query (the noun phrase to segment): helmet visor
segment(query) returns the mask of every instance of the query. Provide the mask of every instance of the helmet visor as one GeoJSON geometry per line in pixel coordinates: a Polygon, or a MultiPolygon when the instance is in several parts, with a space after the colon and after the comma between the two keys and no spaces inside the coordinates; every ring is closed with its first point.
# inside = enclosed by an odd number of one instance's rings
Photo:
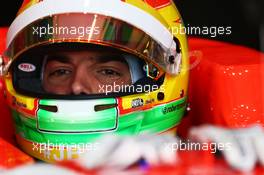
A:
{"type": "Polygon", "coordinates": [[[22,53],[27,50],[39,45],[64,42],[71,42],[88,43],[112,47],[116,48],[137,56],[142,59],[147,60],[160,69],[172,74],[177,74],[178,62],[174,61],[170,58],[177,58],[175,43],[172,43],[172,48],[166,48],[156,41],[145,32],[136,27],[131,25],[127,22],[116,19],[112,17],[97,14],[71,13],[69,14],[57,14],[52,16],[48,16],[32,23],[26,27],[19,33],[17,35],[11,43],[7,51],[7,56],[12,60],[17,58],[22,53]]]}

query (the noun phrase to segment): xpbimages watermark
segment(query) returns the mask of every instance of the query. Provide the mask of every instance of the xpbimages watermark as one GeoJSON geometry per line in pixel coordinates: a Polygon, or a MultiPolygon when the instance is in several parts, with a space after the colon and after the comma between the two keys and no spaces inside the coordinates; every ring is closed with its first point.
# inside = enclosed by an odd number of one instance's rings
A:
{"type": "Polygon", "coordinates": [[[98,35],[100,32],[100,27],[96,26],[92,27],[93,26],[70,26],[72,27],[64,26],[58,26],[56,25],[52,26],[49,24],[46,26],[36,27],[32,27],[33,32],[31,33],[34,35],[36,35],[40,37],[43,37],[47,35],[75,35],[79,37],[79,39],[91,34],[96,35],[98,35]]]}
{"type": "Polygon", "coordinates": [[[160,86],[156,85],[147,85],[149,84],[143,85],[139,84],[135,85],[119,84],[116,84],[115,82],[111,85],[99,85],[99,93],[101,93],[107,95],[110,93],[142,93],[146,92],[149,93],[156,90],[160,89],[161,92],[165,92],[165,86],[163,85],[160,86]]]}
{"type": "Polygon", "coordinates": [[[46,143],[34,143],[32,144],[33,148],[32,147],[33,151],[39,151],[37,152],[42,153],[46,151],[61,150],[79,150],[80,153],[83,153],[87,151],[92,151],[98,149],[99,145],[99,143],[77,143],[79,144],[73,143],[53,143],[49,141],[46,143]]]}
{"type": "Polygon", "coordinates": [[[190,26],[190,24],[188,24],[185,26],[180,25],[180,27],[175,27],[171,28],[171,33],[175,35],[179,34],[183,35],[187,34],[188,35],[195,35],[199,36],[204,35],[214,38],[220,35],[222,36],[225,35],[231,35],[232,33],[232,27],[230,26],[190,26]]]}
{"type": "Polygon", "coordinates": [[[97,150],[101,146],[100,143],[96,142],[92,143],[62,143],[54,142],[56,143],[50,142],[49,139],[47,143],[32,143],[32,151],[33,151],[37,154],[39,154],[42,158],[47,159],[53,161],[61,161],[65,159],[70,160],[71,160],[74,158],[78,157],[84,153],[97,150]]]}
{"type": "Polygon", "coordinates": [[[181,151],[209,151],[214,154],[215,153],[218,151],[229,150],[231,150],[232,146],[232,144],[230,143],[218,143],[210,142],[212,143],[206,142],[203,143],[199,142],[193,142],[189,140],[185,141],[180,140],[179,142],[171,143],[165,143],[165,145],[164,146],[172,152],[181,151]]]}

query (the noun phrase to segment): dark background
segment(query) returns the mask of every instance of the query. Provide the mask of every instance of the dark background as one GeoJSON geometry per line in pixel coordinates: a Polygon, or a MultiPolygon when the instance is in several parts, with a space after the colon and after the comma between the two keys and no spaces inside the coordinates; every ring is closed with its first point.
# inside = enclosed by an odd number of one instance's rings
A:
{"type": "MultiPolygon", "coordinates": [[[[216,1],[208,0],[174,0],[180,11],[182,15],[185,25],[189,24],[191,26],[201,26],[199,27],[208,26],[206,27],[215,26],[232,26],[232,35],[219,35],[215,38],[211,38],[208,36],[198,36],[202,37],[224,41],[246,46],[254,48],[260,50],[264,50],[264,43],[261,38],[264,33],[264,27],[261,27],[264,22],[264,12],[262,12],[264,5],[264,0],[221,0],[216,1]]],[[[0,26],[6,26],[10,25],[16,14],[23,0],[8,0],[10,1],[5,1],[5,5],[1,6],[0,15],[0,26]]]]}
{"type": "MultiPolygon", "coordinates": [[[[262,42],[264,31],[261,32],[261,23],[264,23],[263,17],[264,18],[263,6],[264,2],[263,0],[221,0],[216,1],[208,0],[174,0],[180,11],[184,21],[185,25],[189,24],[192,26],[232,26],[232,35],[227,35],[219,36],[215,39],[225,41],[241,45],[245,45],[259,50],[264,50],[262,42]]],[[[206,37],[205,35],[200,37],[206,37]]]]}

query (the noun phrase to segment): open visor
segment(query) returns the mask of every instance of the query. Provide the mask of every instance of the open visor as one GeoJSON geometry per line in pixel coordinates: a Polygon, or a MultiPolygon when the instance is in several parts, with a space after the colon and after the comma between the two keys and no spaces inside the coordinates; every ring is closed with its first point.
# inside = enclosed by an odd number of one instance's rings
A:
{"type": "MultiPolygon", "coordinates": [[[[57,14],[52,16],[48,16],[32,23],[19,32],[9,46],[6,53],[7,57],[11,59],[10,61],[17,58],[23,52],[36,46],[62,42],[67,43],[71,42],[88,43],[112,47],[129,53],[141,58],[150,62],[161,70],[171,74],[178,74],[181,61],[181,54],[179,42],[172,40],[171,47],[167,48],[143,31],[136,27],[131,25],[127,22],[122,21],[111,17],[97,14],[71,13],[67,14],[57,14]]],[[[153,26],[153,30],[155,30],[155,26],[153,26]]]]}
{"type": "Polygon", "coordinates": [[[95,98],[104,96],[111,97],[148,92],[157,90],[163,82],[163,76],[157,79],[153,78],[160,74],[156,67],[135,56],[119,50],[108,47],[91,44],[77,43],[55,43],[51,45],[38,46],[21,54],[11,65],[12,80],[15,90],[20,93],[26,95],[43,98],[86,98],[95,98]]]}

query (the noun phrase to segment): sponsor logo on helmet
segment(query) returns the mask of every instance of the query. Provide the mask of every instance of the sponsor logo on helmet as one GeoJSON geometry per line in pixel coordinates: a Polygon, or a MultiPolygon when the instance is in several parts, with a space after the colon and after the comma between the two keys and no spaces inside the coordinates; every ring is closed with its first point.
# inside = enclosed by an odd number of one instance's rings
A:
{"type": "Polygon", "coordinates": [[[184,101],[183,103],[176,105],[172,105],[168,107],[164,107],[162,111],[163,114],[165,114],[173,112],[182,108],[185,107],[186,103],[184,101]]]}
{"type": "Polygon", "coordinates": [[[17,101],[16,97],[13,96],[12,99],[12,105],[15,106],[22,108],[27,108],[27,105],[22,102],[17,101]]]}
{"type": "Polygon", "coordinates": [[[132,107],[133,108],[139,107],[144,105],[144,103],[143,99],[139,98],[132,100],[132,105],[131,103],[132,107]]]}
{"type": "Polygon", "coordinates": [[[26,72],[32,72],[36,70],[36,68],[33,64],[27,63],[22,63],[18,65],[18,67],[21,71],[26,72]]]}
{"type": "Polygon", "coordinates": [[[151,99],[147,99],[145,102],[146,105],[149,104],[156,102],[155,101],[153,98],[151,99]]]}

